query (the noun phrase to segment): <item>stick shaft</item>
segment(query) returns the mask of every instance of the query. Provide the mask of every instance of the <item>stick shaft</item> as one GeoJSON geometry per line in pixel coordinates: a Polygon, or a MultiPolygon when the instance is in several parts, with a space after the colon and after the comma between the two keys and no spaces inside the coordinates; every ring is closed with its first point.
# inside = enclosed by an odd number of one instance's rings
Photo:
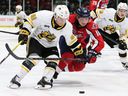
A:
{"type": "Polygon", "coordinates": [[[64,60],[68,61],[66,60],[71,61],[87,61],[86,58],[43,58],[39,57],[39,58],[34,57],[36,58],[32,57],[28,58],[24,57],[20,57],[15,54],[10,48],[8,44],[6,43],[5,45],[7,50],[15,59],[20,60],[30,59],[33,60],[64,60]]]}
{"type": "Polygon", "coordinates": [[[9,34],[18,35],[20,33],[18,32],[15,33],[6,31],[0,30],[0,33],[4,33],[9,34]]]}
{"type": "MultiPolygon", "coordinates": [[[[8,53],[8,55],[1,60],[0,63],[1,64],[12,54],[8,53]]],[[[16,50],[16,49],[22,42],[21,40],[12,50],[12,51],[16,50]]]]}

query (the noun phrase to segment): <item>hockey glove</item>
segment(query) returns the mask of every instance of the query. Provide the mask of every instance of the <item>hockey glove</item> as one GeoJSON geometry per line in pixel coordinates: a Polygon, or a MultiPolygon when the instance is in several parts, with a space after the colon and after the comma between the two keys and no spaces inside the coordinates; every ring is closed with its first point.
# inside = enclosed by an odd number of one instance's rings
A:
{"type": "Polygon", "coordinates": [[[88,61],[87,59],[88,63],[95,63],[97,59],[97,52],[96,51],[91,49],[90,51],[89,49],[88,56],[88,61]]]}
{"type": "Polygon", "coordinates": [[[19,22],[18,21],[15,25],[15,27],[21,26],[23,23],[19,22]]]}
{"type": "Polygon", "coordinates": [[[22,41],[21,45],[23,45],[27,43],[28,37],[28,36],[30,33],[28,30],[22,29],[19,34],[18,41],[18,42],[22,41]]]}
{"type": "Polygon", "coordinates": [[[119,40],[119,47],[118,45],[119,49],[124,50],[128,49],[127,48],[127,44],[122,40],[119,40]]]}

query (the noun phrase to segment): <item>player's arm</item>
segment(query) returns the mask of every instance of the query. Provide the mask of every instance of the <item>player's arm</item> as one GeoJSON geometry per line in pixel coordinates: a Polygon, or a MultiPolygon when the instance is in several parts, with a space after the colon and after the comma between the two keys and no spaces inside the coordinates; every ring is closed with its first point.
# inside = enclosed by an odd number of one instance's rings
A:
{"type": "MultiPolygon", "coordinates": [[[[67,30],[68,31],[65,35],[65,39],[67,44],[70,48],[74,54],[75,56],[79,58],[80,57],[84,58],[84,54],[83,49],[81,45],[81,43],[79,43],[77,38],[72,32],[72,25],[68,27],[67,30]]],[[[65,30],[66,30],[66,29],[65,28],[65,30]]]]}
{"type": "Polygon", "coordinates": [[[123,30],[120,30],[120,40],[122,40],[126,42],[128,41],[127,38],[128,40],[128,31],[127,22],[126,25],[124,25],[121,29],[123,30]]]}
{"type": "Polygon", "coordinates": [[[75,56],[79,56],[83,54],[83,49],[81,45],[81,43],[79,43],[76,36],[72,34],[70,37],[70,41],[68,45],[74,54],[75,56]]]}
{"type": "Polygon", "coordinates": [[[21,45],[26,44],[28,39],[28,35],[30,35],[31,31],[31,30],[34,26],[34,20],[38,19],[37,18],[35,13],[31,14],[24,22],[23,27],[20,31],[19,35],[18,42],[22,41],[21,45]]]}
{"type": "Polygon", "coordinates": [[[15,27],[17,27],[23,24],[23,22],[21,20],[22,16],[21,18],[20,14],[16,16],[16,20],[15,27]]]}
{"type": "Polygon", "coordinates": [[[96,24],[92,21],[87,25],[87,30],[88,28],[89,32],[91,38],[94,42],[93,47],[92,45],[92,49],[96,51],[98,54],[104,47],[104,41],[101,35],[98,31],[98,25],[96,24]]]}

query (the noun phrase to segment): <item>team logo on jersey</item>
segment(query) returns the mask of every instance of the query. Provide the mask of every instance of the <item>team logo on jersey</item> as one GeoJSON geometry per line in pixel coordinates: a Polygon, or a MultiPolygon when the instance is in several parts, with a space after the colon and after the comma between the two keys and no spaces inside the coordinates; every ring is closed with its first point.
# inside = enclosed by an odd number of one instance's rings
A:
{"type": "Polygon", "coordinates": [[[44,31],[39,34],[38,35],[39,40],[40,39],[44,38],[49,42],[53,41],[56,37],[53,33],[52,35],[49,31],[44,31]]]}
{"type": "Polygon", "coordinates": [[[116,27],[113,25],[108,25],[103,28],[104,30],[104,31],[108,30],[112,33],[116,32],[116,27]]]}
{"type": "Polygon", "coordinates": [[[97,24],[93,24],[92,27],[92,29],[97,29],[98,27],[98,25],[97,24]]]}

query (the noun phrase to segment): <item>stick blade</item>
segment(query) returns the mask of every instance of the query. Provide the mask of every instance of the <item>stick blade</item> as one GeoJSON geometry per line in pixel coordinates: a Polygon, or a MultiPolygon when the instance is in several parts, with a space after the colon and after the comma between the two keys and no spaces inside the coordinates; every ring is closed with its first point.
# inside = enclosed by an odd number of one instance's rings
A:
{"type": "Polygon", "coordinates": [[[6,42],[5,46],[7,50],[11,55],[12,56],[16,59],[21,60],[27,59],[25,58],[20,58],[14,54],[7,43],[6,42]]]}

